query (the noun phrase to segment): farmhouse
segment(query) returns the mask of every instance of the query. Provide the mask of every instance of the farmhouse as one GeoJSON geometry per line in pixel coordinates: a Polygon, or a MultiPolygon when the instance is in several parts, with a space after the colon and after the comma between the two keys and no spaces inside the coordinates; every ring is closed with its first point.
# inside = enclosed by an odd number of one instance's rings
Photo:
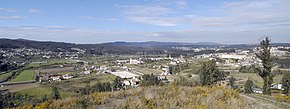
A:
{"type": "Polygon", "coordinates": [[[63,75],[62,78],[65,79],[69,79],[73,78],[73,76],[66,74],[67,75],[63,75]]]}
{"type": "Polygon", "coordinates": [[[138,60],[137,60],[130,58],[129,63],[130,64],[139,64],[144,63],[142,61],[138,60]]]}
{"type": "Polygon", "coordinates": [[[50,78],[54,81],[61,81],[61,76],[51,76],[50,78]]]}

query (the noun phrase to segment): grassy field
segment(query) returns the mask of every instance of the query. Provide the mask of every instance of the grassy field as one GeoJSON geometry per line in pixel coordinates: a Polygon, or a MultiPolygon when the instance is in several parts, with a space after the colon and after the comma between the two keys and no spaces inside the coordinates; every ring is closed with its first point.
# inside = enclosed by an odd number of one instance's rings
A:
{"type": "Polygon", "coordinates": [[[0,81],[7,79],[12,73],[13,72],[7,72],[9,73],[1,74],[0,77],[0,81]]]}
{"type": "Polygon", "coordinates": [[[83,77],[75,78],[67,80],[61,81],[62,82],[68,86],[79,87],[84,88],[86,85],[85,81],[86,83],[86,81],[90,81],[90,84],[91,86],[94,85],[99,82],[109,82],[114,80],[116,76],[115,76],[111,74],[97,75],[97,76],[94,74],[90,74],[88,75],[84,75],[83,77]]]}
{"type": "Polygon", "coordinates": [[[32,88],[38,87],[41,85],[37,83],[29,83],[27,84],[22,84],[10,85],[2,87],[0,87],[0,89],[6,90],[6,89],[10,91],[8,92],[17,92],[23,90],[31,89],[32,88]]]}
{"type": "MultiPolygon", "coordinates": [[[[49,98],[52,92],[52,88],[48,86],[39,86],[41,87],[37,87],[33,88],[20,91],[18,92],[24,94],[26,94],[27,92],[28,95],[35,96],[38,98],[40,98],[46,95],[47,95],[48,99],[49,98]]],[[[61,98],[67,98],[69,97],[74,93],[70,92],[62,92],[60,91],[61,98]]]]}
{"type": "Polygon", "coordinates": [[[75,62],[69,59],[43,59],[41,60],[36,60],[29,64],[28,67],[37,67],[45,65],[50,65],[60,63],[73,63],[75,62]],[[37,63],[38,62],[40,63],[37,63]]]}
{"type": "MultiPolygon", "coordinates": [[[[254,81],[255,85],[260,86],[258,87],[262,87],[263,85],[263,81],[261,77],[255,73],[232,73],[228,76],[231,76],[235,78],[240,79],[247,80],[248,78],[254,81]]],[[[282,75],[276,75],[274,78],[273,84],[274,83],[280,83],[282,79],[282,75]]],[[[244,82],[239,82],[240,84],[244,84],[244,82]]]]}
{"type": "Polygon", "coordinates": [[[34,80],[34,78],[35,72],[32,70],[25,70],[21,72],[20,73],[20,74],[16,76],[17,77],[9,81],[10,82],[16,82],[29,81],[34,80]]]}

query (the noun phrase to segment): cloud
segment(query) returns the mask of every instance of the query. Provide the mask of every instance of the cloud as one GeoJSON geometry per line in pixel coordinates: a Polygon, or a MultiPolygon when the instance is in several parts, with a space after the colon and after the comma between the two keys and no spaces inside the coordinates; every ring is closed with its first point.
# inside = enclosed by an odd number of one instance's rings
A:
{"type": "Polygon", "coordinates": [[[290,14],[287,12],[290,12],[290,7],[286,5],[290,3],[290,1],[286,0],[266,0],[262,1],[258,0],[254,0],[250,1],[246,1],[228,2],[223,3],[221,6],[217,6],[208,8],[203,10],[204,14],[199,12],[198,16],[193,17],[192,20],[193,28],[206,30],[211,29],[216,29],[228,31],[245,30],[249,30],[257,28],[277,28],[278,25],[285,26],[290,23],[290,14]]]}
{"type": "Polygon", "coordinates": [[[119,21],[121,19],[115,18],[109,18],[106,20],[111,21],[119,21]]]}
{"type": "Polygon", "coordinates": [[[41,13],[42,11],[38,9],[29,9],[29,12],[32,13],[41,13]]]}
{"type": "Polygon", "coordinates": [[[79,18],[81,19],[90,20],[95,19],[91,16],[80,16],[79,18]]]}
{"type": "Polygon", "coordinates": [[[164,6],[154,5],[135,5],[131,6],[123,6],[121,7],[125,8],[125,12],[123,12],[127,15],[134,16],[153,16],[166,15],[172,13],[172,10],[170,8],[162,7],[164,6]]]}
{"type": "Polygon", "coordinates": [[[162,26],[166,27],[170,26],[174,26],[178,25],[179,21],[179,19],[174,17],[170,17],[170,14],[173,14],[174,12],[172,9],[157,5],[135,5],[131,6],[118,6],[124,9],[123,13],[127,20],[138,23],[148,24],[158,26],[162,26]]]}
{"type": "Polygon", "coordinates": [[[185,9],[187,6],[188,5],[186,1],[177,1],[176,4],[177,7],[183,9],[185,9]]]}
{"type": "Polygon", "coordinates": [[[135,16],[131,16],[127,17],[128,20],[139,23],[150,24],[158,26],[163,26],[167,27],[172,26],[176,26],[178,23],[178,19],[174,18],[158,17],[153,17],[139,16],[133,17],[135,16]]]}
{"type": "Polygon", "coordinates": [[[17,12],[17,10],[8,8],[0,8],[0,13],[1,11],[4,12],[17,12]]]}
{"type": "Polygon", "coordinates": [[[15,20],[26,19],[28,17],[20,16],[0,16],[0,21],[1,19],[6,20],[15,20]]]}
{"type": "Polygon", "coordinates": [[[164,36],[160,33],[156,32],[156,33],[146,35],[146,36],[159,37],[164,36]]]}
{"type": "Polygon", "coordinates": [[[95,43],[100,42],[121,41],[133,41],[148,40],[151,38],[145,37],[135,37],[138,36],[142,36],[145,34],[150,34],[148,33],[137,32],[119,31],[114,31],[98,29],[85,29],[76,27],[58,26],[13,26],[15,27],[0,26],[0,31],[1,35],[0,37],[11,38],[15,39],[16,38],[21,38],[34,40],[51,41],[61,41],[65,42],[82,43],[95,43]]]}

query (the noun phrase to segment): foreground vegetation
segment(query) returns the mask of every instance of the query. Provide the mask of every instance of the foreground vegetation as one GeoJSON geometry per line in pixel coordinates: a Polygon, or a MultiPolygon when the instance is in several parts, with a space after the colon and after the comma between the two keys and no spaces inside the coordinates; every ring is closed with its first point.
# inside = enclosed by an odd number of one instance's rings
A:
{"type": "MultiPolygon", "coordinates": [[[[208,108],[220,108],[224,109],[229,108],[243,108],[245,105],[242,100],[239,96],[239,92],[230,89],[226,89],[221,87],[188,87],[169,85],[171,86],[159,86],[141,87],[134,89],[117,91],[115,92],[99,92],[93,93],[89,95],[78,97],[74,97],[63,100],[47,101],[35,106],[35,108],[120,108],[136,108],[147,109],[158,108],[162,109],[175,108],[197,108],[201,109],[208,108]]],[[[28,104],[21,107],[23,108],[30,108],[33,106],[28,104]]]]}

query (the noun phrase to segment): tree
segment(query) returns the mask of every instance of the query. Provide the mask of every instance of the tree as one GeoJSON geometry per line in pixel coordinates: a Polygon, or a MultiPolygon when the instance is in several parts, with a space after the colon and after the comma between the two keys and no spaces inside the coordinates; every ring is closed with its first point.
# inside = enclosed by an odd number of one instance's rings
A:
{"type": "Polygon", "coordinates": [[[57,87],[53,87],[53,89],[51,95],[51,99],[56,99],[54,100],[61,99],[61,97],[57,87]]]}
{"type": "Polygon", "coordinates": [[[229,80],[229,84],[228,84],[232,89],[236,89],[235,83],[236,79],[234,77],[230,77],[229,80]]]}
{"type": "Polygon", "coordinates": [[[112,84],[113,90],[118,90],[122,88],[123,87],[122,78],[121,79],[118,75],[113,82],[112,84]]]}
{"type": "Polygon", "coordinates": [[[149,74],[146,74],[142,75],[142,78],[141,85],[144,86],[158,85],[160,81],[157,76],[156,76],[152,74],[151,75],[149,74]]]}
{"type": "Polygon", "coordinates": [[[283,90],[282,93],[286,95],[290,94],[289,93],[290,85],[290,73],[284,73],[281,81],[283,90]]]}
{"type": "Polygon", "coordinates": [[[256,53],[256,55],[262,62],[263,68],[259,69],[258,68],[258,73],[261,78],[262,78],[264,82],[263,89],[263,94],[271,95],[271,84],[273,83],[273,79],[274,75],[271,71],[273,66],[273,62],[274,58],[271,56],[270,49],[271,49],[270,44],[270,40],[267,36],[265,39],[260,42],[260,46],[261,46],[258,53],[256,53]]]}
{"type": "Polygon", "coordinates": [[[252,93],[253,91],[253,89],[252,89],[254,85],[253,81],[248,79],[245,84],[244,92],[247,93],[252,93]]]}
{"type": "Polygon", "coordinates": [[[169,73],[172,74],[173,74],[173,66],[169,66],[169,73]]]}
{"type": "Polygon", "coordinates": [[[214,60],[210,60],[210,61],[203,62],[202,65],[201,69],[199,70],[200,82],[202,86],[208,85],[212,85],[217,83],[217,82],[225,79],[226,75],[224,72],[219,71],[219,70],[216,65],[216,62],[214,60]]]}

